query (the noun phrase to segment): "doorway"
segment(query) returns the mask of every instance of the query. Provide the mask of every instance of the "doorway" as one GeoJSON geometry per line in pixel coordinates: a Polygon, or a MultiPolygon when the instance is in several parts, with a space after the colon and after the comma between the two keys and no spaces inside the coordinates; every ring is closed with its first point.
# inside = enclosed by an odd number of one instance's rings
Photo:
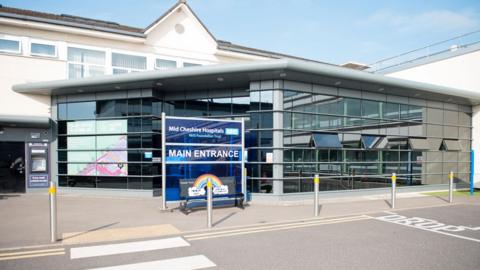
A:
{"type": "Polygon", "coordinates": [[[25,142],[0,142],[0,193],[21,193],[25,192],[25,142]]]}

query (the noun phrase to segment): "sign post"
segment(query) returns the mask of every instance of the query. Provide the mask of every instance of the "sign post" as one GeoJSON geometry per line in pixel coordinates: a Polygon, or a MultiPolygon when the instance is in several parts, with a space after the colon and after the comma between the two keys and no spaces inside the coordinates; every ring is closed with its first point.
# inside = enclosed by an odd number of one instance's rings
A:
{"type": "Polygon", "coordinates": [[[392,173],[391,180],[391,208],[393,209],[395,208],[396,194],[396,180],[397,178],[396,173],[392,173]]]}
{"type": "Polygon", "coordinates": [[[240,193],[246,193],[245,175],[244,168],[245,161],[244,156],[244,121],[182,117],[173,117],[162,114],[162,192],[163,200],[162,209],[167,209],[168,201],[192,200],[199,199],[206,200],[207,196],[207,185],[209,180],[212,184],[212,196],[220,195],[237,200],[240,193]]]}
{"type": "Polygon", "coordinates": [[[162,210],[165,211],[167,210],[166,189],[166,162],[165,155],[166,157],[165,148],[165,138],[166,128],[165,130],[166,125],[165,123],[166,119],[166,115],[163,111],[160,118],[162,119],[161,126],[161,132],[162,130],[161,137],[161,143],[162,147],[161,156],[161,161],[162,181],[162,210]]]}
{"type": "Polygon", "coordinates": [[[319,175],[317,174],[315,174],[314,179],[314,216],[318,216],[319,214],[319,207],[318,203],[319,199],[319,175]]]}
{"type": "Polygon", "coordinates": [[[50,180],[48,192],[49,196],[50,214],[50,238],[52,243],[56,242],[57,240],[57,217],[56,196],[56,183],[50,180]]]}
{"type": "Polygon", "coordinates": [[[449,203],[452,203],[453,201],[453,183],[454,175],[453,171],[450,171],[449,174],[449,203]]]}
{"type": "Polygon", "coordinates": [[[210,228],[212,227],[212,217],[213,199],[212,180],[211,178],[208,178],[207,183],[207,227],[210,228]]]}

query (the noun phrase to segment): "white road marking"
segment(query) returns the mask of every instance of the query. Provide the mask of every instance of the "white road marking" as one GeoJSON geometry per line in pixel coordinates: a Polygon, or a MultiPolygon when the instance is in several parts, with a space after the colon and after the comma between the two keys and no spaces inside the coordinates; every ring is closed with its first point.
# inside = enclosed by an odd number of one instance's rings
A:
{"type": "Polygon", "coordinates": [[[203,255],[198,255],[194,256],[184,257],[178,258],[155,261],[123,265],[101,268],[95,268],[89,270],[158,270],[162,269],[175,270],[190,270],[207,268],[216,266],[213,262],[203,255]]]}
{"type": "Polygon", "coordinates": [[[85,247],[75,248],[70,249],[70,255],[71,259],[76,259],[81,258],[101,256],[119,254],[157,250],[170,248],[190,246],[190,244],[180,237],[174,237],[165,239],[142,241],[132,242],[116,244],[102,245],[85,247]]]}
{"type": "Polygon", "coordinates": [[[263,232],[267,232],[274,231],[292,229],[323,225],[339,223],[369,219],[373,218],[365,215],[360,216],[356,216],[344,218],[335,219],[319,220],[315,220],[307,222],[302,222],[285,224],[269,226],[265,226],[249,228],[207,233],[187,235],[185,237],[187,240],[192,241],[212,238],[232,236],[263,232]]]}
{"type": "Polygon", "coordinates": [[[474,230],[478,228],[473,228],[462,226],[446,225],[435,220],[422,218],[418,217],[407,218],[407,217],[392,213],[391,215],[378,217],[374,218],[377,220],[391,223],[405,226],[418,229],[432,232],[454,237],[462,239],[476,242],[480,243],[480,239],[473,238],[450,233],[448,232],[457,232],[464,231],[467,229],[474,230]]]}

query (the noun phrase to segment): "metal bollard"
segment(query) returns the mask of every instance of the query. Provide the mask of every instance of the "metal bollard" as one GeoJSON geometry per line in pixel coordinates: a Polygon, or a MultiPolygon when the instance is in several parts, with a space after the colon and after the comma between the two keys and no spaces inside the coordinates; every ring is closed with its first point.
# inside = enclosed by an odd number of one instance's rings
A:
{"type": "Polygon", "coordinates": [[[52,181],[50,181],[48,193],[49,193],[50,214],[50,238],[52,243],[56,242],[58,238],[57,237],[57,217],[56,196],[56,183],[52,181]]]}
{"type": "Polygon", "coordinates": [[[212,203],[213,197],[212,182],[211,178],[208,178],[207,181],[207,227],[210,228],[212,227],[212,211],[213,205],[212,203]]]}
{"type": "Polygon", "coordinates": [[[453,171],[450,171],[449,176],[449,203],[452,203],[453,201],[453,182],[454,176],[453,171]]]}
{"type": "Polygon", "coordinates": [[[396,192],[396,180],[397,178],[396,173],[392,173],[391,180],[391,207],[392,209],[395,208],[396,192]]]}
{"type": "Polygon", "coordinates": [[[315,174],[314,179],[314,216],[318,216],[319,214],[319,182],[320,182],[318,174],[315,174]]]}

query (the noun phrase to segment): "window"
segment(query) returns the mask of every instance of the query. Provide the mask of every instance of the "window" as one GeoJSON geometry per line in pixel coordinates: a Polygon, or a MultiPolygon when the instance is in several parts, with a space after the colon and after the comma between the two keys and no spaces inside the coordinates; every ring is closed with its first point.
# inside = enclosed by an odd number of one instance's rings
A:
{"type": "Polygon", "coordinates": [[[312,139],[313,145],[317,148],[342,148],[339,138],[337,134],[327,133],[315,133],[313,134],[312,135],[312,139]]]}
{"type": "Polygon", "coordinates": [[[173,69],[177,67],[177,62],[173,60],[160,59],[156,59],[155,65],[155,69],[160,70],[164,70],[173,69]]]}
{"type": "Polygon", "coordinates": [[[15,53],[19,54],[21,52],[20,42],[21,41],[8,38],[0,38],[0,52],[15,53]]]}
{"type": "Polygon", "coordinates": [[[48,44],[37,42],[31,42],[30,47],[30,54],[33,56],[55,57],[57,57],[57,49],[55,45],[53,44],[48,44]]]}
{"type": "Polygon", "coordinates": [[[116,53],[112,53],[112,62],[113,74],[120,74],[125,73],[136,72],[146,70],[146,57],[142,56],[129,55],[125,54],[116,53]]]}
{"type": "Polygon", "coordinates": [[[194,63],[184,62],[183,65],[184,67],[188,67],[201,66],[201,64],[194,63]]]}
{"type": "Polygon", "coordinates": [[[69,79],[81,78],[101,75],[105,74],[105,52],[87,49],[68,47],[68,61],[69,79]]]}

